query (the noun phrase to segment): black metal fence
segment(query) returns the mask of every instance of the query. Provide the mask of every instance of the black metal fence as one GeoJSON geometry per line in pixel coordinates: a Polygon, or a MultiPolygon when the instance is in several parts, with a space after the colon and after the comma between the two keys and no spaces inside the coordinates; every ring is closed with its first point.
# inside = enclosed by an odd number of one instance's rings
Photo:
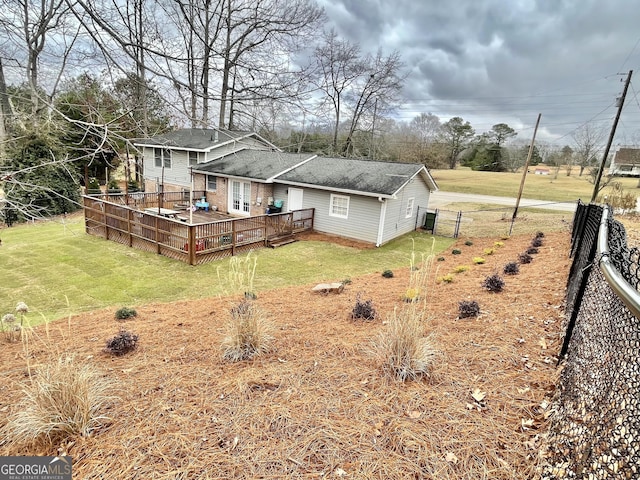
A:
{"type": "Polygon", "coordinates": [[[640,296],[638,292],[640,268],[640,250],[627,246],[626,233],[623,225],[614,219],[610,207],[580,204],[574,217],[571,252],[573,260],[567,287],[566,308],[567,319],[565,339],[561,353],[562,369],[555,397],[550,408],[550,426],[542,452],[541,479],[640,479],[640,296]]]}

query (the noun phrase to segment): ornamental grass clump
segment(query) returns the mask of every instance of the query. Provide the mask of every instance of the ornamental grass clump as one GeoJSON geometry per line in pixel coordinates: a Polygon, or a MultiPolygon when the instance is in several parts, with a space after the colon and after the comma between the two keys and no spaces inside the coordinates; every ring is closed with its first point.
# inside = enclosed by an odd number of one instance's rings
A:
{"type": "Polygon", "coordinates": [[[516,262],[510,262],[506,264],[505,265],[503,269],[503,273],[507,275],[517,275],[519,272],[519,264],[516,262]]]}
{"type": "Polygon", "coordinates": [[[79,363],[73,356],[62,356],[55,363],[41,366],[23,387],[22,398],[16,405],[16,413],[11,416],[1,432],[8,442],[18,445],[55,445],[63,440],[78,436],[87,436],[111,421],[105,412],[115,399],[109,392],[113,389],[113,383],[92,365],[79,363]]]}
{"type": "Polygon", "coordinates": [[[374,307],[371,299],[365,301],[361,299],[360,294],[356,294],[356,301],[355,305],[352,310],[351,315],[351,319],[356,320],[360,320],[371,321],[375,320],[378,316],[377,312],[374,307]]]}
{"type": "Polygon", "coordinates": [[[105,352],[118,356],[122,356],[136,349],[138,345],[139,336],[125,330],[120,330],[119,333],[107,341],[105,347],[105,352]]]}
{"type": "Polygon", "coordinates": [[[480,308],[478,302],[474,300],[470,301],[463,301],[459,302],[459,319],[466,318],[477,317],[480,312],[480,308]]]}
{"type": "Polygon", "coordinates": [[[223,359],[233,362],[248,360],[271,351],[274,338],[272,334],[273,327],[262,310],[252,300],[244,299],[238,305],[233,307],[230,312],[230,317],[225,326],[225,334],[221,346],[223,359]]]}
{"type": "Polygon", "coordinates": [[[381,332],[372,345],[372,353],[381,364],[382,371],[385,376],[393,380],[402,382],[415,380],[430,377],[437,355],[432,339],[424,335],[424,324],[418,309],[414,309],[410,307],[404,307],[398,311],[394,311],[388,321],[385,331],[381,332]]]}
{"type": "Polygon", "coordinates": [[[434,257],[432,242],[431,255],[421,255],[421,261],[417,263],[413,252],[410,261],[411,267],[420,267],[412,270],[404,304],[395,310],[388,318],[385,329],[372,341],[370,353],[377,359],[385,376],[396,381],[403,381],[414,380],[425,377],[429,378],[437,355],[432,339],[425,335],[425,327],[428,303],[426,294],[429,290],[429,283],[434,279],[433,266],[434,257]],[[408,300],[409,296],[416,300],[408,300]]]}
{"type": "Polygon", "coordinates": [[[485,278],[482,285],[484,288],[491,292],[500,292],[504,289],[505,282],[499,275],[495,274],[485,278]]]}
{"type": "Polygon", "coordinates": [[[483,264],[487,261],[482,257],[474,257],[473,259],[473,263],[479,265],[479,264],[483,264]]]}

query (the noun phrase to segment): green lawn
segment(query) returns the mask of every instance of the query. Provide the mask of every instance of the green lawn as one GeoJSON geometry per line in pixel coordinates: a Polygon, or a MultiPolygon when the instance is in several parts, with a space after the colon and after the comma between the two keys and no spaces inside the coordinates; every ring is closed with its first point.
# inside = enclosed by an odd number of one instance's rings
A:
{"type": "MultiPolygon", "coordinates": [[[[12,312],[17,302],[24,301],[30,308],[29,318],[33,322],[58,319],[78,312],[110,307],[135,306],[155,302],[167,302],[214,296],[226,293],[224,278],[228,276],[230,263],[229,259],[194,267],[151,253],[136,250],[85,234],[82,213],[65,219],[17,226],[0,230],[0,268],[3,272],[3,280],[0,285],[0,315],[12,312]]],[[[435,238],[434,254],[450,247],[453,240],[419,232],[414,232],[377,249],[359,250],[323,242],[298,242],[276,249],[263,249],[256,251],[257,265],[255,284],[256,291],[292,285],[341,280],[383,270],[408,266],[412,251],[430,253],[435,238]]]]}
{"type": "MultiPolygon", "coordinates": [[[[454,170],[430,170],[440,190],[454,192],[513,197],[517,196],[522,177],[522,173],[472,171],[468,168],[460,167],[454,170]]],[[[532,167],[531,172],[526,178],[523,197],[552,201],[567,201],[571,202],[581,199],[585,202],[589,202],[593,191],[593,185],[587,181],[588,176],[586,172],[582,176],[578,176],[578,169],[574,169],[571,176],[567,176],[565,169],[560,169],[556,177],[553,168],[550,175],[535,175],[532,167]]],[[[616,178],[615,181],[620,182],[624,188],[635,195],[639,195],[638,178],[616,178]]],[[[608,191],[610,187],[605,187],[603,194],[608,191]]]]}

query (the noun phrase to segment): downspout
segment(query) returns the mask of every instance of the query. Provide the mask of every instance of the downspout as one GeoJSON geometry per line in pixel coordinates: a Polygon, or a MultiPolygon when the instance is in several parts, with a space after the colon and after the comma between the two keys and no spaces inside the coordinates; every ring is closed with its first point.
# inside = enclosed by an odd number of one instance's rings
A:
{"type": "Polygon", "coordinates": [[[386,215],[386,210],[387,204],[386,199],[382,198],[383,197],[378,197],[378,199],[381,204],[380,214],[379,219],[379,224],[377,237],[376,246],[377,247],[381,246],[383,240],[384,226],[386,215]]]}

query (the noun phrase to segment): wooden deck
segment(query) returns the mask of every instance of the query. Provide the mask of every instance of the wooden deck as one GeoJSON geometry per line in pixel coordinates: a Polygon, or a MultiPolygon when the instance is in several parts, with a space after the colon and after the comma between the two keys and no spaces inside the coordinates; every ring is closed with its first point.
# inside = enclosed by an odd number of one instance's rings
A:
{"type": "Polygon", "coordinates": [[[190,214],[189,210],[181,211],[174,219],[148,212],[156,208],[175,210],[175,202],[166,200],[161,204],[152,205],[149,197],[132,205],[115,199],[117,203],[111,202],[108,196],[83,196],[85,220],[85,231],[89,234],[97,236],[141,250],[150,251],[194,265],[205,263],[270,245],[270,241],[282,238],[313,229],[314,209],[306,209],[283,213],[237,218],[215,211],[197,211],[190,214]]]}

